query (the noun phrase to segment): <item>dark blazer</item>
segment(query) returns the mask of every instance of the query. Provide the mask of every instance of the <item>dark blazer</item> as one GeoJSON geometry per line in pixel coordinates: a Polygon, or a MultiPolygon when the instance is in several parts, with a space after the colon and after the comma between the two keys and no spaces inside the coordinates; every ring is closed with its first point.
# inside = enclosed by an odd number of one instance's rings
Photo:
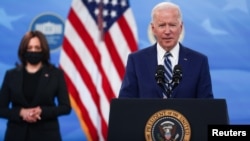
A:
{"type": "Polygon", "coordinates": [[[27,102],[24,96],[23,91],[23,68],[15,68],[7,71],[5,75],[2,87],[0,93],[0,117],[8,119],[7,125],[7,129],[5,135],[5,141],[25,141],[29,140],[36,141],[60,141],[61,139],[59,123],[57,118],[61,115],[65,115],[70,113],[71,109],[68,93],[66,85],[64,78],[63,73],[59,68],[53,67],[44,66],[42,69],[42,74],[39,82],[37,91],[34,100],[30,103],[27,102]],[[22,107],[26,108],[40,106],[42,110],[41,116],[41,120],[35,123],[28,123],[22,120],[22,119],[19,115],[20,110],[22,107]],[[57,98],[59,102],[55,102],[55,98],[57,98]],[[10,102],[12,105],[9,109],[10,102]],[[29,137],[29,139],[26,138],[29,137]]]}
{"type": "MultiPolygon", "coordinates": [[[[158,65],[157,60],[157,53],[156,44],[151,46],[130,54],[128,57],[125,74],[119,94],[119,98],[163,98],[163,91],[157,83],[155,77],[156,70],[158,65]]],[[[173,90],[171,97],[174,98],[213,98],[212,87],[210,73],[209,69],[208,58],[204,55],[196,51],[190,49],[180,44],[179,59],[178,63],[182,69],[182,79],[178,86],[173,90]]]]}

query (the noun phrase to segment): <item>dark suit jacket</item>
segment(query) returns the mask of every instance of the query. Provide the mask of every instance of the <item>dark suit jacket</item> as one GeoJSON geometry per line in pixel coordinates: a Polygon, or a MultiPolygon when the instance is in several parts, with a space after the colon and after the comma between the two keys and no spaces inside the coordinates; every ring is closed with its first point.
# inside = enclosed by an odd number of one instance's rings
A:
{"type": "Polygon", "coordinates": [[[6,141],[25,141],[29,140],[40,141],[60,141],[61,139],[60,130],[58,120],[58,116],[68,114],[70,113],[71,109],[68,93],[66,85],[62,71],[57,68],[53,67],[44,66],[43,68],[35,98],[31,103],[28,103],[25,98],[23,92],[23,68],[17,68],[9,70],[6,72],[0,94],[0,117],[5,118],[8,120],[6,133],[5,138],[6,141]],[[42,110],[41,116],[41,120],[35,123],[28,123],[22,120],[22,119],[19,115],[20,110],[22,107],[26,108],[40,106],[42,110]],[[55,103],[55,98],[59,101],[55,103]],[[12,105],[9,109],[10,102],[12,105]],[[28,136],[31,139],[27,139],[28,136]]]}
{"type": "MultiPolygon", "coordinates": [[[[156,44],[149,47],[133,53],[128,56],[126,71],[119,94],[119,98],[163,98],[163,91],[157,83],[155,77],[156,70],[158,65],[157,62],[157,53],[156,44]]],[[[212,87],[210,73],[209,69],[208,58],[204,55],[196,51],[190,49],[180,44],[179,60],[178,64],[182,67],[182,79],[178,86],[173,90],[171,98],[213,98],[212,87]]]]}

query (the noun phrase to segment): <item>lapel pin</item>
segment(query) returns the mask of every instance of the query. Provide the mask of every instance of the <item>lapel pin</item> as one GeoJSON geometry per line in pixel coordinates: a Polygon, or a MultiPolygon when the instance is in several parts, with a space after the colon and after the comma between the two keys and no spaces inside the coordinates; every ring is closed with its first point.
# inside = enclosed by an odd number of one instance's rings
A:
{"type": "Polygon", "coordinates": [[[185,58],[183,59],[186,61],[189,59],[185,58]]]}
{"type": "Polygon", "coordinates": [[[46,73],[45,76],[46,77],[50,76],[46,73]]]}

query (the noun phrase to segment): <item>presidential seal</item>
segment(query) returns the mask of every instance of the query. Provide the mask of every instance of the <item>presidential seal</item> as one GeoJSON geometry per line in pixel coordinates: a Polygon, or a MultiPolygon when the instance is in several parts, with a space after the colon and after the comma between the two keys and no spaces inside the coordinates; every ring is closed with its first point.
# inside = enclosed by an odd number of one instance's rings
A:
{"type": "Polygon", "coordinates": [[[145,137],[146,141],[190,141],[191,135],[191,130],[190,125],[188,121],[185,116],[183,116],[180,112],[173,110],[161,110],[152,115],[147,122],[145,128],[145,137]]]}

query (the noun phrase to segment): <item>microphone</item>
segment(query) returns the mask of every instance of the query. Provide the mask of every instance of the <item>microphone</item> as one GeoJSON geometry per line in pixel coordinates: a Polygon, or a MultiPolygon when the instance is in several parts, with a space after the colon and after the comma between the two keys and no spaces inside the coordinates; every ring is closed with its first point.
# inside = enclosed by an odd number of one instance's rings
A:
{"type": "Polygon", "coordinates": [[[157,84],[164,84],[165,83],[164,76],[164,66],[162,65],[158,65],[157,68],[155,75],[155,78],[157,82],[157,84]]]}
{"type": "Polygon", "coordinates": [[[165,79],[164,72],[165,74],[165,69],[163,65],[158,65],[157,68],[155,75],[155,78],[157,82],[158,86],[160,86],[161,90],[162,89],[165,96],[168,97],[167,88],[166,89],[165,79]]]}
{"type": "Polygon", "coordinates": [[[181,66],[177,64],[174,68],[173,72],[172,83],[171,81],[172,89],[172,90],[176,87],[177,87],[180,82],[182,78],[182,70],[181,66]]]}

